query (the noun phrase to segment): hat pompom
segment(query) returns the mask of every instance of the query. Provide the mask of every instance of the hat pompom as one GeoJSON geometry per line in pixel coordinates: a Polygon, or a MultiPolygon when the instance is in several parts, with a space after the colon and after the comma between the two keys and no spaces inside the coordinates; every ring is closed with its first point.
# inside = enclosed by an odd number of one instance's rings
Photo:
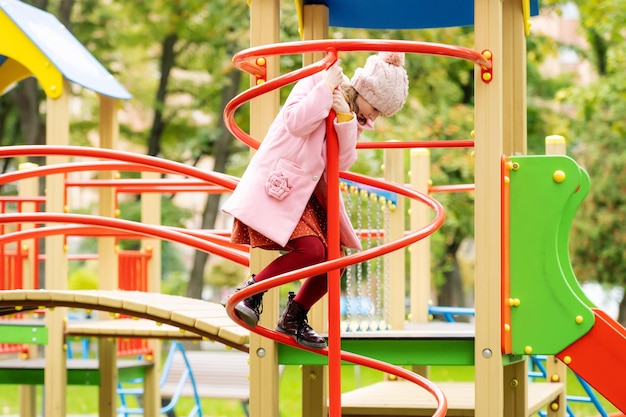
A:
{"type": "Polygon", "coordinates": [[[379,56],[383,61],[395,66],[399,67],[403,67],[404,65],[405,59],[405,55],[404,53],[392,52],[386,52],[382,51],[384,52],[379,52],[379,56]]]}

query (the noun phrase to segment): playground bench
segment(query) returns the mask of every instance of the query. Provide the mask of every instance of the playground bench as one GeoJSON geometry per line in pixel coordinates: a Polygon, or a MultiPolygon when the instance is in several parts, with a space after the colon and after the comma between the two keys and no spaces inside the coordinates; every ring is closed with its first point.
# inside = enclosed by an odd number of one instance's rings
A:
{"type": "MultiPolygon", "coordinates": [[[[195,384],[195,388],[199,398],[206,399],[231,399],[240,401],[247,416],[250,394],[248,354],[242,352],[224,350],[226,351],[187,351],[186,355],[190,365],[195,384]]],[[[176,355],[167,374],[167,378],[160,390],[162,399],[169,399],[175,396],[181,379],[186,368],[184,361],[180,355],[176,355]]],[[[194,386],[189,382],[182,387],[179,395],[183,397],[194,397],[194,386]]]]}

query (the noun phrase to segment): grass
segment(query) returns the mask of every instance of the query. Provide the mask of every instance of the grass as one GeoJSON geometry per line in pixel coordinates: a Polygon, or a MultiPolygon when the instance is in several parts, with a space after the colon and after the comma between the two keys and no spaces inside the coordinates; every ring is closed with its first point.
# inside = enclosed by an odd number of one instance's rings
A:
{"type": "MultiPolygon", "coordinates": [[[[302,415],[301,402],[301,372],[299,366],[287,366],[282,376],[280,384],[280,416],[295,416],[302,415]]],[[[87,387],[69,386],[67,397],[67,414],[97,414],[98,387],[87,387]]],[[[384,376],[381,372],[365,368],[352,366],[345,366],[342,370],[342,391],[348,391],[366,385],[383,380],[384,376]]],[[[241,404],[234,400],[203,400],[203,412],[205,417],[245,417],[241,404]]],[[[432,367],[430,379],[434,381],[471,381],[474,377],[474,371],[472,367],[432,367]]],[[[18,391],[17,386],[5,385],[0,390],[0,415],[19,415],[18,391]]],[[[592,404],[569,403],[576,417],[588,417],[600,415],[592,404]]],[[[584,391],[577,382],[574,376],[570,373],[568,377],[568,395],[585,395],[584,391]]],[[[177,406],[176,411],[179,416],[185,416],[192,407],[191,401],[183,398],[177,406]]],[[[618,411],[605,400],[601,399],[606,411],[609,413],[618,411]]],[[[42,387],[38,387],[38,401],[41,401],[41,395],[42,387]]],[[[40,402],[37,410],[41,410],[40,402]]]]}

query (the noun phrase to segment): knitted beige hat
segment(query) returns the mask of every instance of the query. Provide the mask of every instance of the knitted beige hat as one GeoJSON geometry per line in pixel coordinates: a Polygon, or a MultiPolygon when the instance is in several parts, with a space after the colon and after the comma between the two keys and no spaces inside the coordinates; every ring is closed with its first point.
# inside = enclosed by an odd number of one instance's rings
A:
{"type": "Polygon", "coordinates": [[[391,116],[402,108],[406,100],[408,93],[408,76],[404,68],[405,54],[393,52],[380,52],[367,58],[364,68],[357,68],[351,82],[356,91],[362,96],[375,108],[386,116],[391,116]]]}

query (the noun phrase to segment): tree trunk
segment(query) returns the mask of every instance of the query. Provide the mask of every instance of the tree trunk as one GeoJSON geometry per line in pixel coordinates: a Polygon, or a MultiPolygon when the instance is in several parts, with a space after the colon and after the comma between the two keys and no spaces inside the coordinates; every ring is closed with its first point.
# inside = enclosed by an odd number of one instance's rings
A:
{"type": "MultiPolygon", "coordinates": [[[[195,251],[194,255],[193,264],[186,292],[186,297],[200,298],[204,284],[204,270],[209,257],[209,253],[202,251],[195,251]]],[[[226,128],[222,118],[220,118],[220,128],[221,132],[214,146],[214,164],[213,171],[218,172],[224,172],[231,153],[233,138],[231,134],[226,128]]],[[[208,194],[207,201],[203,212],[201,229],[209,229],[214,227],[219,207],[221,194],[208,194]]],[[[241,77],[241,72],[233,68],[228,76],[229,80],[226,86],[222,91],[220,108],[222,113],[226,105],[237,93],[241,77]]]]}
{"type": "Polygon", "coordinates": [[[153,156],[157,156],[160,152],[161,148],[160,143],[162,133],[165,126],[162,109],[165,107],[165,102],[167,94],[167,87],[172,69],[175,63],[176,55],[174,48],[179,36],[175,33],[170,33],[162,40],[161,71],[161,75],[157,92],[156,97],[154,118],[148,140],[148,155],[153,156]]]}
{"type": "Polygon", "coordinates": [[[624,294],[619,304],[618,316],[617,321],[624,326],[626,326],[626,291],[624,291],[624,294]]]}
{"type": "Polygon", "coordinates": [[[72,11],[75,1],[73,0],[61,0],[58,10],[58,17],[61,22],[66,28],[67,30],[72,31],[71,16],[72,11]]]}
{"type": "MultiPolygon", "coordinates": [[[[18,116],[20,128],[26,145],[45,145],[46,141],[45,134],[45,120],[40,114],[39,109],[42,98],[38,86],[38,82],[33,76],[20,82],[10,93],[14,103],[18,116]]],[[[39,163],[43,162],[43,158],[38,158],[39,163]]]]}
{"type": "Polygon", "coordinates": [[[445,283],[440,287],[438,298],[438,304],[441,306],[449,306],[460,307],[465,305],[465,302],[463,292],[463,288],[459,266],[457,261],[453,259],[454,269],[444,273],[445,283]]]}

